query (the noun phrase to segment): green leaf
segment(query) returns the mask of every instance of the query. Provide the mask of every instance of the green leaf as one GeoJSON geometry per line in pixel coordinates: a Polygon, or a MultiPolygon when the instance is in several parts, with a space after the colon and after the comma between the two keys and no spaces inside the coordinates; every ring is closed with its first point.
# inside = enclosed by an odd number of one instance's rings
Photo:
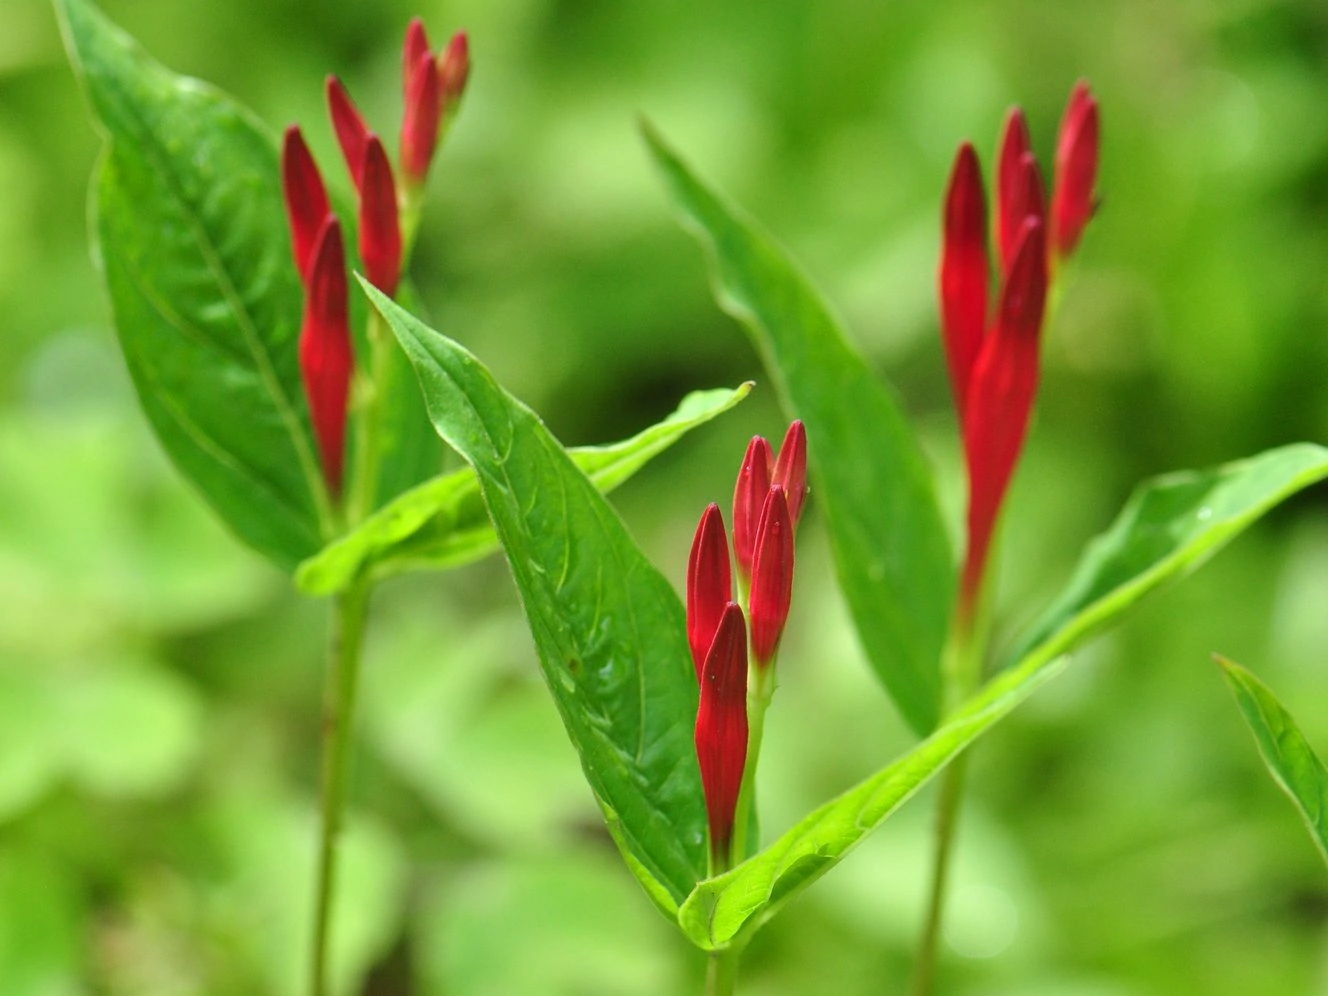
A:
{"type": "Polygon", "coordinates": [[[940,657],[954,591],[953,563],[929,468],[892,391],[877,378],[849,343],[810,282],[765,233],[693,176],[661,139],[647,126],[645,135],[682,219],[710,252],[719,304],[747,328],[786,407],[806,422],[809,459],[816,498],[825,511],[840,582],[869,660],[907,721],[922,735],[937,726],[941,702],[940,657]]]}
{"type": "Polygon", "coordinates": [[[1322,858],[1328,863],[1328,771],[1308,743],[1293,718],[1268,687],[1246,668],[1215,654],[1244,718],[1253,733],[1260,754],[1274,779],[1296,806],[1322,858]]]}
{"type": "MultiPolygon", "coordinates": [[[[295,579],[305,594],[326,595],[340,591],[365,569],[376,580],[411,570],[454,568],[485,557],[499,548],[499,541],[484,509],[475,472],[468,468],[433,479],[410,490],[367,519],[360,527],[343,537],[300,566],[295,579]]],[[[692,429],[733,407],[750,392],[750,383],[737,388],[690,392],[670,416],[627,440],[606,446],[571,448],[567,453],[602,493],[610,492],[692,429]]]]}
{"type": "Polygon", "coordinates": [[[679,925],[692,941],[705,950],[720,950],[744,941],[795,896],[830,869],[965,748],[1062,669],[1066,660],[1037,658],[993,679],[983,690],[927,738],[896,761],[803,819],[764,850],[723,875],[701,882],[683,904],[678,915],[679,925]]]}
{"type": "Polygon", "coordinates": [[[57,0],[67,46],[106,142],[96,186],[95,214],[98,258],[106,280],[121,346],[143,407],[164,449],[237,536],[284,567],[291,567],[320,548],[320,517],[327,506],[301,388],[296,345],[303,300],[285,229],[276,143],[241,107],[205,84],[167,72],[84,0],[57,0]]]}
{"type": "Polygon", "coordinates": [[[431,418],[440,435],[472,465],[519,589],[546,679],[588,779],[623,855],[653,900],[670,916],[705,871],[705,813],[692,735],[698,695],[679,598],[632,541],[620,519],[534,413],[506,393],[474,357],[364,284],[365,290],[392,327],[415,366],[431,418]]]}
{"type": "Polygon", "coordinates": [[[1328,475],[1328,449],[1312,444],[1293,444],[1211,469],[1170,474],[1141,484],[1109,530],[1091,543],[1067,586],[1008,659],[1016,662],[1034,651],[1050,657],[1064,653],[1112,621],[1150,591],[1195,569],[1274,505],[1328,475]]]}

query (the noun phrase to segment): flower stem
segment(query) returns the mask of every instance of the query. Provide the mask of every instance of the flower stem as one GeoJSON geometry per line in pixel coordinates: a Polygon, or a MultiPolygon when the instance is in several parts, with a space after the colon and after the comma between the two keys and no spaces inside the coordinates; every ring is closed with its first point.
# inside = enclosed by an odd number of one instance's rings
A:
{"type": "Polygon", "coordinates": [[[749,730],[747,751],[741,785],[736,805],[730,865],[741,862],[758,849],[759,841],[751,838],[756,832],[753,818],[755,810],[755,781],[763,736],[765,716],[775,690],[775,670],[773,661],[764,668],[752,664],[749,671],[748,718],[749,730]]]}
{"type": "MultiPolygon", "coordinates": [[[[919,944],[910,993],[914,996],[931,996],[934,990],[937,959],[955,835],[965,787],[969,755],[966,750],[953,760],[941,776],[935,822],[935,846],[927,914],[919,944]]],[[[984,595],[988,586],[981,586],[976,600],[961,598],[942,656],[942,676],[945,715],[950,714],[975,692],[980,683],[989,634],[988,606],[984,595]]]]}
{"type": "Polygon", "coordinates": [[[328,941],[336,882],[338,850],[350,763],[354,713],[368,590],[365,584],[358,581],[336,598],[325,683],[322,734],[321,803],[321,835],[317,878],[310,992],[312,996],[325,996],[327,989],[328,941]]]}
{"type": "Polygon", "coordinates": [[[724,950],[711,952],[709,958],[706,981],[705,996],[732,996],[736,990],[736,980],[741,950],[735,946],[724,950]]]}

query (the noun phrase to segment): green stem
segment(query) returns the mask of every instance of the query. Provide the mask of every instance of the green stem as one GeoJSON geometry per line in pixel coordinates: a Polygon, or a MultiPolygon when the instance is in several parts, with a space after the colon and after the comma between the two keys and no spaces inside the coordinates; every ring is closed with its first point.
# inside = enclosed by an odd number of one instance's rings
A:
{"type": "Polygon", "coordinates": [[[736,982],[741,951],[737,948],[731,947],[725,950],[712,952],[709,957],[705,990],[706,996],[732,996],[736,990],[736,982]]]}
{"type": "Polygon", "coordinates": [[[352,744],[353,722],[368,591],[363,582],[357,582],[337,597],[331,631],[331,639],[325,683],[322,737],[321,801],[321,835],[316,893],[310,996],[325,996],[327,989],[328,940],[335,892],[339,838],[344,811],[352,744]]]}
{"type": "MultiPolygon", "coordinates": [[[[937,802],[934,857],[926,918],[918,949],[910,996],[931,996],[934,988],[940,937],[957,825],[962,805],[969,756],[967,750],[952,761],[942,775],[937,802]]],[[[986,585],[982,585],[976,604],[962,602],[953,620],[942,658],[942,675],[945,713],[949,714],[974,693],[980,683],[989,634],[989,618],[986,585]]]]}

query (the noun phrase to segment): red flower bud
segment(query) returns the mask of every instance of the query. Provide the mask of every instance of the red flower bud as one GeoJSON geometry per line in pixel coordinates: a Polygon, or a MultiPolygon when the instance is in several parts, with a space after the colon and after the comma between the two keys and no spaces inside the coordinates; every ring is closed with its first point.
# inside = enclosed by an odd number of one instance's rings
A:
{"type": "Polygon", "coordinates": [[[1084,228],[1094,213],[1097,205],[1094,190],[1098,165],[1100,134],[1098,106],[1086,82],[1080,80],[1073,89],[1060,127],[1055,162],[1055,180],[1051,217],[1051,244],[1057,257],[1066,258],[1076,247],[1084,228]]]}
{"type": "Polygon", "coordinates": [[[969,477],[968,545],[961,587],[961,602],[971,608],[979,588],[995,522],[1025,438],[1038,383],[1040,330],[1044,313],[1048,278],[1047,274],[1045,226],[1038,218],[1027,217],[1001,293],[995,318],[973,370],[963,428],[963,441],[969,477]]]}
{"type": "Polygon", "coordinates": [[[423,19],[417,16],[409,22],[403,45],[403,85],[406,89],[407,107],[409,103],[409,89],[413,73],[422,56],[431,54],[431,49],[423,19]]]}
{"type": "Polygon", "coordinates": [[[394,295],[400,274],[402,249],[395,184],[385,150],[377,135],[368,134],[363,160],[359,223],[359,248],[367,279],[385,294],[394,295]]]}
{"type": "Polygon", "coordinates": [[[1015,106],[1008,113],[1002,136],[999,153],[996,183],[996,199],[995,239],[1000,274],[1008,272],[1026,215],[1027,183],[1024,157],[1031,154],[1031,141],[1026,120],[1021,109],[1015,106]]]}
{"type": "Polygon", "coordinates": [[[437,141],[441,114],[439,75],[432,54],[426,51],[419,57],[406,82],[404,111],[400,140],[400,159],[404,182],[412,187],[422,184],[427,174],[437,141]]]}
{"type": "Polygon", "coordinates": [[[285,203],[292,238],[293,256],[302,281],[307,283],[313,263],[317,241],[330,210],[328,198],[319,172],[297,126],[291,126],[285,131],[281,160],[282,184],[285,203]]]}
{"type": "Polygon", "coordinates": [[[438,61],[438,69],[440,81],[440,97],[445,113],[453,113],[463,94],[470,72],[470,62],[467,35],[463,32],[457,32],[440,55],[438,61]]]}
{"type": "Polygon", "coordinates": [[[369,131],[363,119],[340,80],[332,74],[326,78],[326,94],[330,113],[337,139],[357,190],[362,190],[362,176],[369,131]]]}
{"type": "Polygon", "coordinates": [[[794,561],[793,523],[785,488],[775,485],[768,490],[757,533],[749,602],[752,653],[758,667],[768,667],[775,656],[790,609],[794,561]]]}
{"type": "Polygon", "coordinates": [[[770,474],[773,458],[768,441],[756,435],[749,443],[736,483],[733,510],[733,534],[734,548],[739,574],[744,583],[750,581],[757,531],[762,507],[770,486],[770,474]]]}
{"type": "Polygon", "coordinates": [[[794,420],[790,425],[781,446],[772,472],[771,483],[782,487],[786,493],[791,520],[795,526],[799,519],[807,492],[806,474],[807,446],[805,427],[801,420],[794,420]]]}
{"type": "Polygon", "coordinates": [[[703,666],[695,734],[695,742],[708,819],[712,865],[718,869],[729,866],[735,813],[745,767],[748,743],[746,627],[741,608],[733,601],[726,606],[703,666]]]}
{"type": "Polygon", "coordinates": [[[970,143],[964,143],[958,152],[947,190],[944,212],[942,252],[939,271],[942,334],[957,412],[962,420],[972,369],[982,345],[986,324],[989,269],[986,238],[986,206],[980,167],[975,150],[970,143]]]}
{"type": "Polygon", "coordinates": [[[686,611],[688,638],[699,682],[703,676],[703,666],[725,610],[732,600],[732,592],[728,543],[719,506],[713,503],[706,508],[700,521],[690,552],[687,573],[687,598],[686,611]]]}
{"type": "Polygon", "coordinates": [[[299,342],[299,360],[313,427],[327,484],[334,495],[341,492],[348,402],[353,363],[348,314],[347,281],[343,242],[339,222],[330,213],[326,218],[315,246],[310,274],[307,282],[304,312],[299,342]]]}

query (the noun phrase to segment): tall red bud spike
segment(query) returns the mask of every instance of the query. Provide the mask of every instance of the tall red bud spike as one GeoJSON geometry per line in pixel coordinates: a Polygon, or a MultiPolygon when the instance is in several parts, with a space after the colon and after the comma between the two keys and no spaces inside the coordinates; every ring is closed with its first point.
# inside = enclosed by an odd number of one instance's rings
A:
{"type": "Polygon", "coordinates": [[[791,519],[795,527],[799,519],[807,492],[806,476],[807,446],[805,427],[801,420],[794,420],[787,430],[771,475],[771,483],[785,489],[791,519]]]}
{"type": "Polygon", "coordinates": [[[770,487],[771,466],[773,457],[768,441],[762,437],[754,436],[749,444],[736,482],[733,511],[733,531],[734,549],[740,578],[745,584],[750,580],[758,526],[763,505],[770,487]]]}
{"type": "Polygon", "coordinates": [[[1009,111],[1004,127],[999,152],[996,186],[995,240],[1000,274],[1008,272],[1026,215],[1027,181],[1024,156],[1031,155],[1031,138],[1022,109],[1015,107],[1009,111]]]}
{"type": "Polygon", "coordinates": [[[775,485],[769,489],[763,508],[757,535],[749,601],[752,653],[758,667],[767,668],[774,659],[790,609],[794,562],[794,535],[793,522],[785,488],[775,485]]]}
{"type": "Polygon", "coordinates": [[[970,143],[964,143],[958,152],[946,193],[943,226],[943,244],[938,276],[943,340],[957,412],[962,420],[973,366],[981,348],[986,326],[989,271],[986,235],[987,219],[981,172],[976,152],[970,143]]]}
{"type": "Polygon", "coordinates": [[[362,177],[366,146],[370,135],[368,128],[341,81],[332,74],[326,78],[326,94],[330,113],[337,139],[357,190],[362,190],[362,177]]]}
{"type": "Polygon", "coordinates": [[[1081,80],[1073,88],[1059,131],[1055,162],[1055,180],[1051,214],[1051,242],[1055,255],[1062,259],[1070,255],[1076,248],[1084,228],[1096,210],[1095,187],[1099,156],[1100,130],[1098,105],[1086,82],[1081,80]]]}
{"type": "Polygon", "coordinates": [[[291,233],[294,259],[302,281],[307,283],[313,264],[317,242],[327,216],[331,213],[328,199],[322,179],[298,127],[292,125],[285,131],[281,159],[282,184],[285,203],[291,233]]]}
{"type": "Polygon", "coordinates": [[[305,306],[299,342],[299,361],[314,431],[328,487],[334,495],[340,494],[343,474],[345,430],[353,361],[348,314],[347,281],[343,241],[339,223],[333,215],[328,215],[318,237],[306,289],[305,306]]]}
{"type": "Polygon", "coordinates": [[[1038,383],[1040,330],[1043,318],[1048,284],[1045,227],[1038,218],[1026,219],[997,307],[996,317],[974,368],[963,428],[963,441],[969,478],[968,545],[960,592],[961,605],[971,611],[981,583],[993,530],[1009,483],[1025,438],[1038,383]]]}
{"type": "Polygon", "coordinates": [[[359,248],[367,279],[385,294],[394,296],[400,274],[402,247],[396,190],[388,158],[381,142],[376,135],[370,134],[367,138],[363,163],[359,223],[359,248]]]}
{"type": "Polygon", "coordinates": [[[724,609],[715,637],[704,660],[695,733],[695,742],[708,818],[712,866],[717,872],[730,866],[734,820],[746,760],[748,740],[746,623],[738,603],[730,602],[724,609]]]}
{"type": "Polygon", "coordinates": [[[691,548],[687,570],[686,611],[688,638],[699,682],[703,677],[703,665],[727,605],[733,600],[728,543],[721,512],[717,504],[712,503],[706,509],[701,519],[691,548]]]}

